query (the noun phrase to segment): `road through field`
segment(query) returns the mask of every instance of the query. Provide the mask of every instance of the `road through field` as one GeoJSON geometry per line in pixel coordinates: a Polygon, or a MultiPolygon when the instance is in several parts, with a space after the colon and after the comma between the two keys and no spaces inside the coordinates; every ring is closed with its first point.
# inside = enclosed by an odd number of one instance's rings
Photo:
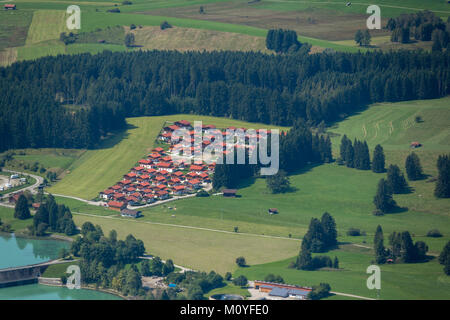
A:
{"type": "Polygon", "coordinates": [[[110,219],[131,222],[143,223],[148,224],[165,226],[181,228],[198,230],[216,232],[228,234],[238,235],[251,236],[266,238],[279,239],[286,240],[299,241],[299,238],[293,238],[278,236],[274,236],[258,234],[249,233],[237,232],[228,231],[215,229],[199,227],[190,226],[174,224],[161,223],[157,222],[144,221],[136,220],[126,220],[113,216],[103,216],[92,214],[83,213],[77,212],[72,212],[72,214],[92,217],[110,219]]]}

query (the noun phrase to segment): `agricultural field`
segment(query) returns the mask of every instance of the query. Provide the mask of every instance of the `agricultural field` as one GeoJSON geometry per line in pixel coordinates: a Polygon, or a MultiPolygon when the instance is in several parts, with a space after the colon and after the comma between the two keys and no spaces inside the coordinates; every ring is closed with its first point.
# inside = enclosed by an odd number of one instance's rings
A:
{"type": "Polygon", "coordinates": [[[29,225],[32,223],[32,219],[21,220],[17,219],[14,218],[14,209],[6,207],[0,206],[0,219],[2,222],[2,224],[9,224],[11,227],[12,231],[16,232],[24,229],[29,225]]]}
{"type": "Polygon", "coordinates": [[[271,53],[265,47],[265,38],[228,32],[222,32],[211,30],[207,30],[175,27],[163,30],[158,27],[144,27],[131,31],[135,36],[135,44],[149,50],[155,49],[166,50],[188,51],[193,49],[210,51],[217,50],[236,50],[237,47],[242,51],[257,51],[271,53]]]}
{"type": "Polygon", "coordinates": [[[87,221],[100,225],[106,235],[112,229],[116,230],[119,238],[124,238],[131,233],[137,238],[143,240],[148,254],[159,256],[163,259],[173,259],[176,264],[195,269],[208,271],[213,270],[222,274],[235,269],[235,259],[240,256],[245,256],[247,261],[251,264],[270,262],[290,258],[298,253],[300,240],[270,238],[230,232],[229,233],[180,227],[149,224],[139,220],[127,220],[111,217],[102,217],[79,215],[74,215],[74,221],[78,226],[87,221]]]}
{"type": "MultiPolygon", "coordinates": [[[[264,0],[252,2],[241,0],[150,1],[138,0],[131,5],[124,5],[120,2],[108,1],[85,1],[77,2],[81,9],[81,30],[72,32],[86,34],[85,38],[95,38],[95,33],[102,33],[108,27],[128,27],[132,24],[145,28],[139,34],[141,50],[149,49],[206,50],[252,50],[265,52],[264,39],[269,28],[289,28],[297,31],[300,41],[309,43],[313,46],[312,52],[319,52],[326,48],[349,52],[366,51],[376,47],[385,50],[403,48],[430,48],[430,43],[392,44],[389,40],[389,33],[384,30],[372,30],[373,44],[370,48],[356,46],[353,40],[356,30],[365,28],[367,4],[355,3],[348,7],[340,1],[298,1],[264,0]],[[157,32],[157,27],[164,21],[168,21],[175,29],[164,33],[157,32]],[[120,13],[107,12],[113,8],[119,8],[120,13]],[[198,12],[201,5],[204,9],[203,13],[198,12]]],[[[65,46],[59,39],[59,33],[66,31],[66,7],[73,3],[69,1],[57,1],[17,0],[18,10],[0,12],[0,64],[7,65],[15,61],[35,59],[47,55],[87,53],[95,54],[104,50],[119,51],[127,50],[121,41],[101,43],[91,41],[65,46]]],[[[437,0],[425,3],[413,0],[399,1],[386,0],[373,3],[380,5],[382,12],[382,24],[385,24],[388,18],[397,16],[401,13],[417,12],[427,7],[445,20],[450,12],[447,4],[437,0]]],[[[117,40],[124,36],[118,32],[117,40]]]]}
{"type": "Polygon", "coordinates": [[[44,148],[40,149],[21,149],[11,150],[14,154],[11,160],[9,160],[5,163],[5,167],[8,169],[45,176],[45,172],[41,172],[37,169],[43,168],[47,171],[51,171],[62,177],[63,177],[66,172],[65,171],[73,162],[85,152],[85,150],[67,149],[44,148]],[[31,170],[36,166],[36,171],[31,170]]]}

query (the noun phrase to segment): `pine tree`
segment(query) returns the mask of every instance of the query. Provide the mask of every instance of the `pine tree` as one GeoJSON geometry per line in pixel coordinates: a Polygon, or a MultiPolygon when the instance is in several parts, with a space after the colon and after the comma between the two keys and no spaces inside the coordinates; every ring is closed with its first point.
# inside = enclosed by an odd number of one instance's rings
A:
{"type": "Polygon", "coordinates": [[[337,235],[336,224],[334,218],[327,212],[326,212],[322,215],[321,220],[321,222],[324,233],[324,237],[325,247],[328,249],[337,245],[337,235]]]}
{"type": "Polygon", "coordinates": [[[365,30],[363,34],[363,42],[364,46],[369,46],[371,42],[371,36],[369,31],[367,30],[369,29],[365,29],[365,30]]]}
{"type": "Polygon", "coordinates": [[[312,218],[307,232],[304,237],[302,243],[302,248],[305,248],[312,252],[323,252],[326,247],[324,230],[321,222],[316,218],[312,218]]]}
{"type": "Polygon", "coordinates": [[[377,173],[381,173],[385,171],[385,159],[384,152],[382,146],[378,144],[375,148],[374,150],[372,162],[372,171],[377,173]]]}
{"type": "Polygon", "coordinates": [[[345,155],[345,162],[347,167],[352,168],[354,167],[354,154],[355,156],[354,148],[351,141],[349,140],[347,144],[345,155]]]}
{"type": "Polygon", "coordinates": [[[357,30],[357,33],[356,31],[354,39],[356,43],[360,46],[362,46],[364,42],[364,36],[362,31],[361,30],[357,30]]]}
{"type": "Polygon", "coordinates": [[[402,193],[406,191],[408,187],[408,185],[402,173],[397,165],[390,165],[387,171],[387,182],[393,193],[396,194],[402,193]]]}
{"type": "Polygon", "coordinates": [[[439,198],[450,198],[450,155],[439,155],[437,162],[438,176],[435,187],[434,195],[439,198]]]}
{"type": "Polygon", "coordinates": [[[408,179],[413,181],[421,179],[423,176],[422,168],[421,166],[419,157],[413,152],[406,158],[405,165],[405,167],[408,179]]]}
{"type": "Polygon", "coordinates": [[[296,261],[295,265],[297,269],[304,270],[311,270],[312,266],[312,258],[310,250],[306,248],[302,248],[296,261]]]}
{"type": "Polygon", "coordinates": [[[374,203],[377,210],[383,213],[386,213],[396,207],[396,204],[392,197],[392,192],[385,179],[381,178],[379,182],[377,188],[377,192],[374,198],[373,203],[374,203]]]}
{"type": "Polygon", "coordinates": [[[22,194],[21,194],[16,204],[14,213],[14,217],[22,220],[30,218],[31,216],[28,205],[28,201],[26,197],[22,194]]]}
{"type": "Polygon", "coordinates": [[[349,140],[345,134],[344,135],[341,140],[340,149],[340,161],[343,161],[341,162],[346,163],[346,158],[347,146],[349,142],[349,140]]]}
{"type": "Polygon", "coordinates": [[[448,241],[439,256],[439,263],[443,265],[444,265],[444,271],[446,275],[450,276],[450,241],[448,241]]]}
{"type": "Polygon", "coordinates": [[[333,262],[333,268],[335,269],[339,269],[339,261],[336,255],[333,262]]]}
{"type": "Polygon", "coordinates": [[[401,248],[400,257],[401,261],[405,262],[406,263],[414,262],[416,256],[415,252],[415,248],[410,234],[408,231],[405,231],[401,233],[401,238],[402,244],[401,248]]]}
{"type": "Polygon", "coordinates": [[[374,244],[375,260],[377,264],[381,264],[385,263],[386,259],[386,251],[384,245],[384,238],[382,229],[380,225],[378,225],[376,231],[374,238],[374,244]]]}
{"type": "Polygon", "coordinates": [[[370,170],[371,166],[370,162],[370,158],[369,149],[366,141],[364,141],[361,146],[360,165],[360,169],[363,170],[370,170]]]}

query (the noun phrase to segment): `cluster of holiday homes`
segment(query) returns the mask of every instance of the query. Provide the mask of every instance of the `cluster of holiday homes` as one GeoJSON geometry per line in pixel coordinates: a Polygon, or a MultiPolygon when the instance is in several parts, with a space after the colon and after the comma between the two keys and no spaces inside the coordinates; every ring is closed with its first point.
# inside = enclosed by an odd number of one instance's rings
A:
{"type": "Polygon", "coordinates": [[[293,285],[276,283],[271,282],[261,281],[255,280],[254,283],[255,289],[259,289],[260,292],[268,293],[268,296],[275,299],[284,298],[284,299],[289,298],[294,299],[305,300],[308,298],[308,294],[313,289],[306,287],[302,287],[293,285]]]}
{"type": "MultiPolygon", "coordinates": [[[[194,136],[195,132],[190,122],[186,120],[175,121],[174,124],[165,126],[159,136],[159,140],[170,144],[170,150],[175,146],[173,145],[180,143],[191,148],[191,153],[193,154],[197,151],[201,151],[210,145],[215,141],[215,135],[203,135],[201,147],[194,144],[195,140],[194,136]],[[181,128],[189,129],[190,139],[189,141],[185,141],[179,142],[178,139],[172,139],[173,132],[181,128]]],[[[242,145],[238,142],[236,136],[231,144],[231,148],[235,147],[238,148],[247,148],[251,153],[256,147],[247,143],[251,139],[256,138],[258,142],[263,136],[259,133],[264,129],[257,129],[251,134],[246,132],[247,128],[238,128],[231,126],[222,131],[218,129],[213,125],[202,125],[202,133],[204,133],[208,130],[216,129],[220,131],[222,135],[222,142],[223,154],[225,155],[230,151],[227,151],[227,140],[228,130],[232,131],[243,130],[245,134],[245,138],[242,145]]],[[[270,130],[267,130],[267,134],[270,134],[270,130]]]]}
{"type": "Polygon", "coordinates": [[[165,152],[163,148],[154,148],[147,158],[140,160],[138,166],[132,168],[130,172],[124,175],[123,179],[113,186],[100,193],[100,197],[107,202],[109,208],[117,211],[121,211],[130,205],[150,204],[161,200],[165,200],[173,196],[181,196],[187,194],[194,193],[211,183],[210,175],[214,172],[215,163],[210,165],[196,163],[189,165],[172,161],[171,157],[165,152]]]}

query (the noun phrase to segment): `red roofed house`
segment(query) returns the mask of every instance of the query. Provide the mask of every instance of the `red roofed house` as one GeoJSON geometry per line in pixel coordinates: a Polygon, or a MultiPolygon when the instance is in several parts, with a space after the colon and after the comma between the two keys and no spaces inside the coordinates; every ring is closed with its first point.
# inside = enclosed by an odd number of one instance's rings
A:
{"type": "Polygon", "coordinates": [[[191,125],[191,123],[189,121],[185,120],[178,120],[180,121],[176,121],[175,124],[176,125],[180,127],[190,127],[191,125]]]}
{"type": "Polygon", "coordinates": [[[110,189],[108,189],[102,192],[100,192],[100,197],[102,197],[104,199],[110,199],[114,193],[114,191],[110,189]]]}
{"type": "Polygon", "coordinates": [[[148,169],[151,168],[152,161],[147,159],[143,159],[139,161],[139,164],[140,166],[148,169]]]}
{"type": "Polygon", "coordinates": [[[157,196],[162,200],[169,198],[169,193],[167,191],[163,190],[156,192],[157,196]]]}
{"type": "Polygon", "coordinates": [[[126,204],[124,202],[114,201],[109,201],[107,205],[112,210],[118,211],[120,212],[121,210],[126,208],[126,204]]]}
{"type": "Polygon", "coordinates": [[[132,172],[129,173],[124,176],[133,181],[134,181],[137,176],[136,173],[132,172]]]}
{"type": "Polygon", "coordinates": [[[200,173],[200,172],[204,170],[204,166],[200,165],[191,165],[190,167],[190,171],[195,171],[200,173]]]}
{"type": "Polygon", "coordinates": [[[189,184],[194,188],[197,189],[201,187],[201,181],[197,179],[191,179],[193,180],[189,180],[188,183],[189,184]]]}
{"type": "Polygon", "coordinates": [[[16,9],[16,5],[14,4],[5,4],[4,7],[5,10],[14,10],[16,9]]]}
{"type": "Polygon", "coordinates": [[[416,141],[412,142],[411,141],[410,147],[413,148],[418,148],[422,146],[423,145],[419,142],[416,141]]]}
{"type": "Polygon", "coordinates": [[[171,172],[173,171],[172,164],[173,163],[165,162],[159,162],[157,165],[159,171],[164,170],[169,171],[167,172],[171,172]]]}
{"type": "Polygon", "coordinates": [[[160,153],[164,151],[165,150],[161,147],[156,147],[158,148],[154,148],[152,151],[156,153],[160,153]]]}
{"type": "Polygon", "coordinates": [[[182,185],[177,185],[179,186],[174,186],[173,189],[173,193],[177,195],[183,195],[185,191],[185,189],[186,187],[182,185]]]}
{"type": "Polygon", "coordinates": [[[117,200],[121,200],[125,199],[125,194],[121,193],[115,193],[113,196],[114,199],[117,200]]]}
{"type": "Polygon", "coordinates": [[[166,127],[165,126],[164,130],[170,132],[172,132],[176,130],[181,129],[176,125],[170,125],[166,127]]]}

